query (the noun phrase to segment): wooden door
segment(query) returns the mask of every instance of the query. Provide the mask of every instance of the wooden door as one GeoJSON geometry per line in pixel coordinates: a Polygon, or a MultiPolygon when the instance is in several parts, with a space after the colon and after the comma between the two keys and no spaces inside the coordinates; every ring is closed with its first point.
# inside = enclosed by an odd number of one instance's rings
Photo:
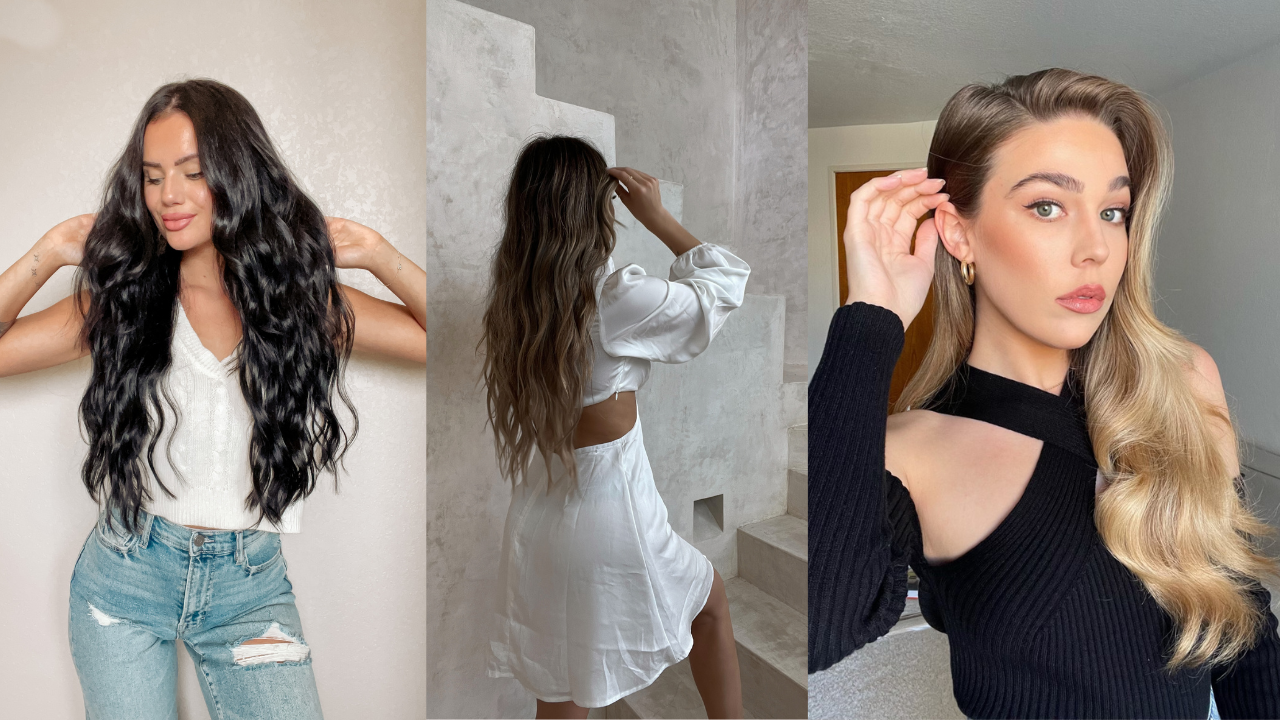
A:
{"type": "MultiPolygon", "coordinates": [[[[890,406],[894,404],[921,365],[927,348],[932,338],[933,322],[934,294],[932,288],[920,312],[906,331],[904,349],[895,367],[891,383],[890,406]]],[[[836,172],[836,205],[839,294],[840,305],[844,304],[848,297],[848,285],[845,250],[842,240],[845,228],[851,193],[872,178],[891,175],[896,169],[874,171],[836,172]]]]}

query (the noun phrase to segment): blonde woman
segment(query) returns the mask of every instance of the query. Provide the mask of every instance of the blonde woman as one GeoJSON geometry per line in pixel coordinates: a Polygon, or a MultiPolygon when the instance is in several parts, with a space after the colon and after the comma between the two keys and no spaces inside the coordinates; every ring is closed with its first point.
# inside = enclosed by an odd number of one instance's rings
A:
{"type": "Polygon", "coordinates": [[[822,670],[887,632],[903,609],[908,564],[919,574],[921,607],[929,624],[948,633],[954,694],[961,710],[971,717],[1208,717],[1215,707],[1223,717],[1280,717],[1280,636],[1261,578],[1275,570],[1253,541],[1268,530],[1243,507],[1237,445],[1216,367],[1206,352],[1158,321],[1152,307],[1154,230],[1172,178],[1168,138],[1151,106],[1131,88],[1097,77],[1053,69],[962,89],[946,104],[935,130],[928,167],[871,181],[853,194],[846,233],[850,298],[834,317],[822,360],[810,386],[810,672],[822,670]],[[923,363],[886,421],[890,378],[907,328],[923,305],[932,281],[935,297],[934,337],[923,363]]]}
{"type": "Polygon", "coordinates": [[[537,717],[587,717],[587,708],[602,707],[651,684],[665,668],[687,657],[709,717],[742,717],[742,703],[736,649],[723,582],[707,558],[672,530],[645,452],[635,393],[647,380],[651,362],[684,363],[704,351],[744,296],[749,266],[727,250],[695,239],[661,205],[657,179],[630,168],[608,168],[598,150],[576,137],[552,136],[531,140],[517,159],[506,200],[504,234],[495,256],[484,334],[487,401],[502,473],[516,483],[505,529],[496,627],[488,675],[517,678],[537,699],[537,717]],[[633,215],[675,254],[668,280],[649,276],[636,264],[615,269],[611,256],[615,240],[612,198],[615,192],[633,215]]]}

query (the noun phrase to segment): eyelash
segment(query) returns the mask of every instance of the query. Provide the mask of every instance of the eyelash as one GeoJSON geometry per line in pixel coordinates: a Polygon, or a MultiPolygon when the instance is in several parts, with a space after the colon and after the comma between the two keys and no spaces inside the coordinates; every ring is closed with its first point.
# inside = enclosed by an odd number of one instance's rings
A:
{"type": "MultiPolygon", "coordinates": [[[[1033,210],[1040,205],[1051,205],[1056,207],[1065,212],[1065,208],[1058,202],[1047,198],[1036,200],[1023,207],[1029,210],[1033,210]]],[[[1122,215],[1122,220],[1127,221],[1129,216],[1129,208],[1121,206],[1113,206],[1104,210],[1103,212],[1114,210],[1119,211],[1122,215]]],[[[1056,219],[1038,218],[1043,220],[1050,221],[1057,220],[1056,219]]]]}
{"type": "MultiPolygon", "coordinates": [[[[157,185],[162,182],[162,178],[145,178],[145,183],[152,185],[157,185]]],[[[188,179],[193,180],[198,180],[204,178],[203,172],[199,173],[187,174],[188,179]]]]}

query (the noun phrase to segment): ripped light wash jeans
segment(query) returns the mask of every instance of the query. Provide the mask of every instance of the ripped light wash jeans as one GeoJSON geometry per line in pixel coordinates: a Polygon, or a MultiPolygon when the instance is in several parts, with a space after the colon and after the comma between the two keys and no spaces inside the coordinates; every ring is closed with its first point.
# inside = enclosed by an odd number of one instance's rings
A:
{"type": "Polygon", "coordinates": [[[144,512],[138,533],[126,533],[118,522],[112,529],[101,519],[84,545],[71,580],[69,631],[71,650],[82,688],[88,720],[126,720],[178,719],[176,641],[184,642],[194,662],[208,709],[213,720],[249,719],[308,720],[322,717],[308,646],[303,637],[278,533],[263,531],[196,531],[144,512]],[[280,641],[268,644],[244,643],[259,637],[280,641]]]}

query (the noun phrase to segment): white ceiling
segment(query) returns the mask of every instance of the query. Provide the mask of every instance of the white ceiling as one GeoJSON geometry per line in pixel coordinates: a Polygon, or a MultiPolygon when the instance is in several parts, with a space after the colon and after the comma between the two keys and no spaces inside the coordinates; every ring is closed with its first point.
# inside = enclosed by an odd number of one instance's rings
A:
{"type": "MultiPolygon", "coordinates": [[[[1210,72],[1280,40],[1280,3],[1275,0],[1056,0],[969,0],[962,2],[910,0],[809,0],[809,128],[934,120],[949,97],[967,82],[997,82],[1005,76],[1058,66],[1094,73],[1127,83],[1151,95],[1210,72]]],[[[1259,88],[1260,92],[1280,93],[1280,88],[1259,88]]]]}

